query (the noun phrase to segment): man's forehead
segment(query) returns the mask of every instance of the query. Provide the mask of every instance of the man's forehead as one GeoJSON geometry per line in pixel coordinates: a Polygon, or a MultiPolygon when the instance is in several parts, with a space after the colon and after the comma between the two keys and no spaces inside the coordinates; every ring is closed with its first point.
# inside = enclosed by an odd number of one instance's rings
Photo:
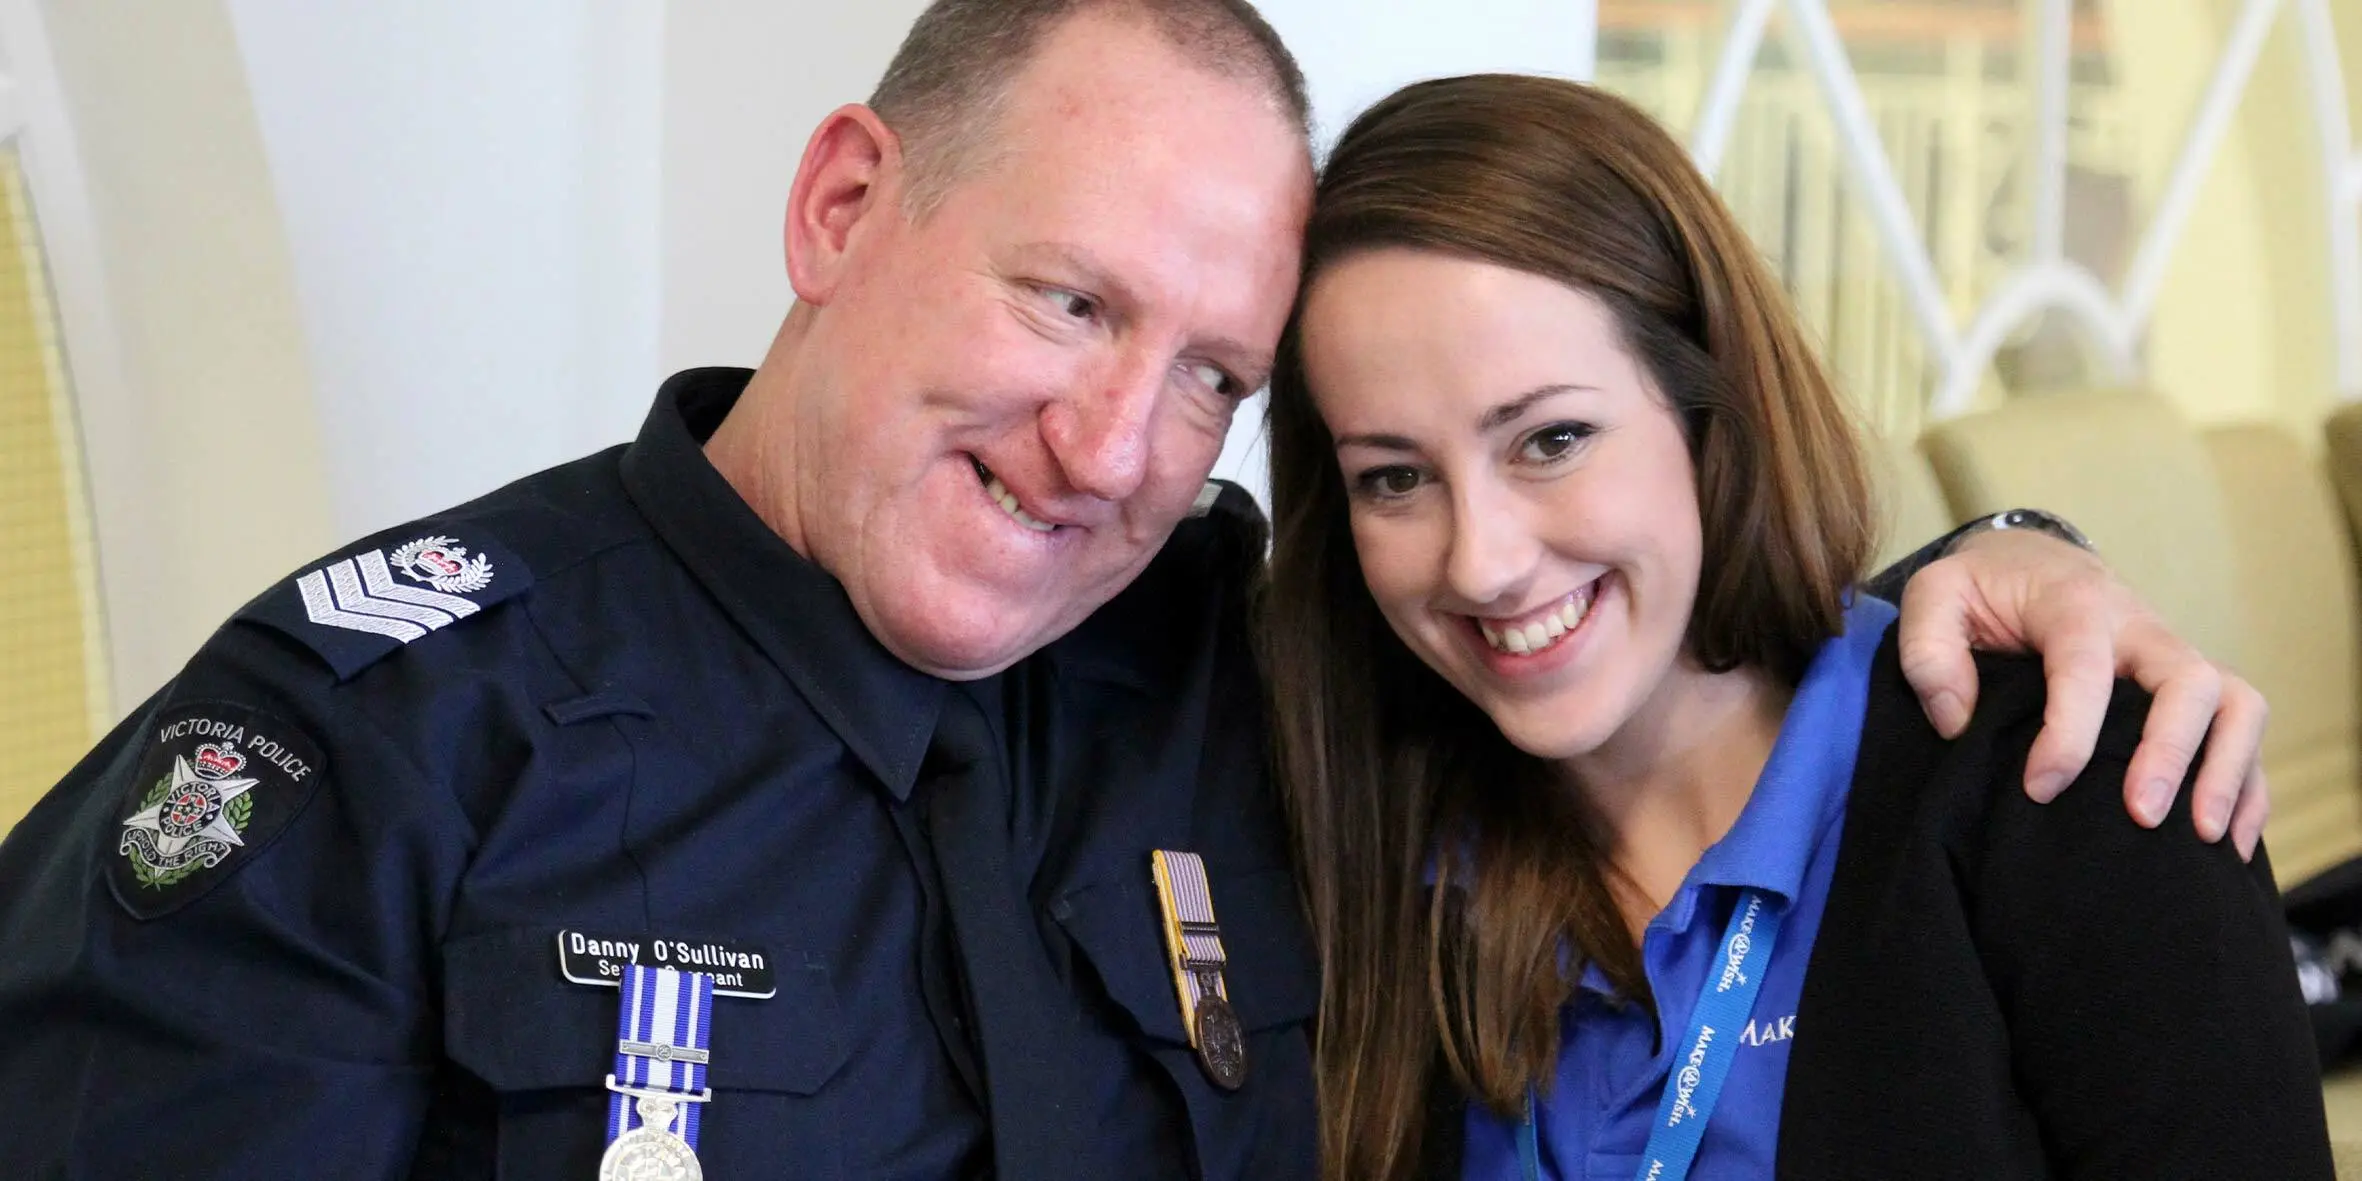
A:
{"type": "Polygon", "coordinates": [[[1288,115],[1271,82],[1245,70],[1217,70],[1185,53],[1143,18],[1089,12],[1069,19],[1013,78],[996,111],[1012,151],[1039,156],[1080,141],[1116,140],[1204,153],[1208,147],[1230,146],[1245,156],[1264,157],[1273,141],[1288,147],[1277,155],[1292,157],[1293,170],[1310,177],[1310,148],[1301,126],[1288,115]]]}
{"type": "Polygon", "coordinates": [[[1273,123],[1273,136],[1207,134],[1193,127],[1103,137],[1089,127],[1066,124],[1015,137],[1008,152],[975,177],[969,194],[1004,244],[997,252],[1014,261],[1052,265],[1107,287],[1137,286],[1171,278],[1175,267],[1208,279],[1220,271],[1265,287],[1277,275],[1294,277],[1313,190],[1309,162],[1288,152],[1283,124],[1273,123]]]}

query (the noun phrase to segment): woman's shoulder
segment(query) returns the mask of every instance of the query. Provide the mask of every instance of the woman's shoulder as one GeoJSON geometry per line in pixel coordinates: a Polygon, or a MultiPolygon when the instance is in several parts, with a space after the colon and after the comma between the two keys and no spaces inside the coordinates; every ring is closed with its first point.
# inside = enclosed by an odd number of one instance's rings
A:
{"type": "MultiPolygon", "coordinates": [[[[1873,662],[1865,718],[1863,745],[1866,755],[1873,746],[1906,748],[1922,752],[1983,759],[2016,757],[2019,762],[2039,731],[2048,702],[2048,687],[2040,658],[2030,654],[1975,652],[1978,694],[1971,722],[1959,738],[1947,741],[1934,730],[1916,693],[1905,676],[1900,657],[1897,627],[1889,629],[1873,662]]],[[[2092,760],[2128,761],[2138,744],[2153,700],[2149,692],[2128,678],[2116,678],[2092,760]]]]}
{"type": "Polygon", "coordinates": [[[2049,695],[2040,659],[2029,655],[1976,653],[1978,695],[1969,727],[1950,741],[1936,732],[1902,669],[1896,630],[1889,629],[1872,664],[1860,747],[1849,810],[1849,826],[1933,821],[1961,836],[2007,818],[2021,806],[2042,810],[2052,823],[2132,822],[2122,807],[2121,781],[2152,706],[2149,693],[2127,678],[2116,681],[2092,756],[2075,787],[2101,786],[2104,790],[2072,790],[2053,805],[2033,805],[2020,789],[2026,756],[2042,726],[2049,695]]]}

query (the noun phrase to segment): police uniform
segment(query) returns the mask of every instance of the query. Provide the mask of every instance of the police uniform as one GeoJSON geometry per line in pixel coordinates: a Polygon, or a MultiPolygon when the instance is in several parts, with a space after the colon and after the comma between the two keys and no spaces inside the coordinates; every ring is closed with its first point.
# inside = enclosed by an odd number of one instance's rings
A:
{"type": "Polygon", "coordinates": [[[745,388],[745,370],[694,370],[666,382],[638,439],[337,552],[249,604],[33,809],[0,851],[0,1171],[16,1177],[597,1177],[617,1051],[618,992],[598,976],[656,955],[717,980],[698,1151],[706,1177],[1308,1177],[1314,1137],[1308,1030],[1318,985],[1262,748],[1262,700],[1245,636],[1245,589],[1262,552],[1261,516],[1236,488],[1208,496],[1136,583],[1075,631],[996,678],[954,686],[898,663],[862,626],[838,583],[783,544],[705,461],[700,447],[745,388]],[[1157,849],[1199,855],[1224,956],[1219,974],[1245,1043],[1244,1083],[1228,1088],[1192,1048],[1149,861],[1157,849]],[[987,756],[961,764],[943,738],[954,716],[980,720],[987,756]]]}

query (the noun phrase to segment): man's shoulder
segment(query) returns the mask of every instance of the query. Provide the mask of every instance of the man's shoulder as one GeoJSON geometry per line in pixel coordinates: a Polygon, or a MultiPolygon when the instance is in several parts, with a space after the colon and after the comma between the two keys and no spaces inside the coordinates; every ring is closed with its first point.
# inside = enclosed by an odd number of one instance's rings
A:
{"type": "Polygon", "coordinates": [[[1149,688],[1159,687],[1214,653],[1244,647],[1253,595],[1262,578],[1269,530],[1261,510],[1243,488],[1224,481],[1209,481],[1197,504],[1139,576],[1068,635],[1052,645],[1048,652],[1064,667],[1149,688]]]}
{"type": "Polygon", "coordinates": [[[529,476],[477,499],[369,535],[331,551],[274,584],[242,607],[208,647],[237,642],[243,631],[258,628],[292,641],[318,660],[338,684],[434,635],[482,627],[504,607],[530,598],[536,586],[570,576],[601,554],[652,536],[615,477],[617,451],[610,450],[529,476]]]}
{"type": "Polygon", "coordinates": [[[1132,589],[1161,597],[1229,604],[1243,603],[1253,593],[1263,575],[1271,531],[1262,509],[1243,487],[1226,481],[1208,480],[1190,515],[1181,522],[1132,589]]]}

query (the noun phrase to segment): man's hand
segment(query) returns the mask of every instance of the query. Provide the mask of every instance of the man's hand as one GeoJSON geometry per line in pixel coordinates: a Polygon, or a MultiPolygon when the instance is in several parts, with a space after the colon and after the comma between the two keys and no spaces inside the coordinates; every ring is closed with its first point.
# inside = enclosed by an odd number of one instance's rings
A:
{"type": "Polygon", "coordinates": [[[1963,731],[1975,707],[1978,687],[1970,649],[2039,653],[2044,663],[2049,694],[2043,727],[2028,756],[2025,790],[2037,802],[2049,802],[2083,770],[2093,752],[2116,676],[2129,676],[2155,697],[2125,784],[2126,804],[2137,821],[2152,828],[2162,821],[2202,742],[2207,752],[2195,786],[2193,812],[2199,837],[2212,843],[2229,831],[2242,857],[2251,859],[2269,812],[2269,799],[2259,756],[2268,710],[2262,695],[2242,678],[2213,664],[2175,634],[2095,556],[2054,538],[2025,531],[1993,531],[1971,537],[1955,554],[1931,564],[1910,579],[1902,596],[1899,641],[1901,664],[1936,729],[1949,738],[1963,731]]]}

